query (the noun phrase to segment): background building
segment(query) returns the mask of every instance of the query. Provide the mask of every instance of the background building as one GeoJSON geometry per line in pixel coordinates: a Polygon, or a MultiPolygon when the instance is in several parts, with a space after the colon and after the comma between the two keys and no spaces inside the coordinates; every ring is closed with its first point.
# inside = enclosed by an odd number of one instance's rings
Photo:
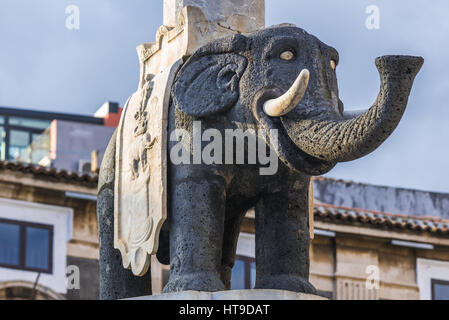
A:
{"type": "Polygon", "coordinates": [[[98,242],[96,216],[96,196],[97,176],[92,174],[81,174],[31,165],[0,162],[0,299],[98,299],[98,242]],[[66,286],[67,276],[79,271],[79,277],[72,285],[66,286]],[[74,289],[79,279],[79,289],[74,289]]]}
{"type": "Polygon", "coordinates": [[[98,240],[96,216],[96,206],[97,178],[96,171],[108,142],[120,120],[121,108],[115,103],[106,102],[93,117],[59,113],[38,112],[20,109],[0,108],[0,298],[15,299],[98,299],[98,240]],[[73,281],[67,285],[67,276],[74,276],[73,281]]]}
{"type": "Polygon", "coordinates": [[[98,157],[98,161],[101,161],[103,153],[111,136],[118,124],[122,110],[117,103],[107,102],[92,116],[85,116],[61,113],[44,112],[0,107],[0,161],[13,161],[33,164],[61,169],[89,172],[93,151],[98,157]]]}
{"type": "MultiPolygon", "coordinates": [[[[108,142],[120,119],[121,109],[117,104],[108,102],[103,105],[93,117],[30,111],[0,107],[1,158],[0,163],[0,299],[97,299],[99,281],[98,258],[98,229],[96,215],[96,196],[98,175],[96,171],[108,142]]],[[[363,184],[319,177],[314,180],[314,236],[310,250],[311,263],[310,280],[323,296],[333,299],[449,299],[449,194],[363,184]]],[[[231,284],[232,289],[253,288],[255,281],[256,270],[255,265],[254,211],[249,210],[242,226],[231,284]]],[[[153,292],[160,293],[169,276],[169,266],[160,264],[153,256],[151,273],[153,292]]]]}
{"type": "MultiPolygon", "coordinates": [[[[331,299],[347,300],[408,299],[434,299],[449,300],[449,219],[448,194],[437,193],[406,189],[371,185],[319,177],[314,179],[314,238],[311,243],[310,252],[310,281],[316,287],[320,294],[331,299]]],[[[254,211],[250,210],[247,214],[242,227],[237,249],[237,260],[234,266],[231,283],[232,289],[248,289],[254,286],[256,273],[255,262],[254,211]]],[[[153,258],[153,292],[159,292],[168,279],[168,266],[159,265],[153,258]]]]}

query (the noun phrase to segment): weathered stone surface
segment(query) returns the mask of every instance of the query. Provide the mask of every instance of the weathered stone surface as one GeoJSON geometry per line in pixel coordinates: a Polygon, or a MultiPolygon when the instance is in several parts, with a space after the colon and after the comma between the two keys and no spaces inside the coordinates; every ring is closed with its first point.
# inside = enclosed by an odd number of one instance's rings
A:
{"type": "Polygon", "coordinates": [[[329,300],[325,298],[317,295],[299,293],[282,290],[234,290],[230,291],[208,292],[192,291],[188,291],[158,295],[137,297],[129,300],[329,300]]]}
{"type": "Polygon", "coordinates": [[[150,265],[150,255],[156,254],[158,248],[159,232],[166,218],[166,194],[167,190],[166,181],[166,143],[167,107],[170,96],[170,89],[177,70],[181,62],[177,61],[170,69],[165,70],[152,77],[147,77],[148,81],[129,99],[117,131],[116,154],[114,222],[115,222],[114,239],[114,247],[121,250],[124,268],[131,268],[133,273],[138,276],[146,274],[150,265]]]}
{"type": "Polygon", "coordinates": [[[376,211],[383,212],[407,214],[413,216],[426,216],[439,217],[445,219],[449,219],[449,194],[383,186],[379,186],[367,184],[323,178],[314,181],[315,193],[315,198],[320,201],[326,203],[354,208],[368,209],[376,211]]]}
{"type": "Polygon", "coordinates": [[[175,26],[179,24],[178,17],[184,7],[189,6],[194,6],[200,8],[209,22],[217,22],[228,28],[241,32],[249,32],[258,30],[264,28],[265,24],[265,0],[178,0],[164,0],[164,25],[171,26],[175,26]]]}
{"type": "MultiPolygon", "coordinates": [[[[164,292],[187,290],[220,291],[228,279],[233,262],[232,250],[235,244],[235,226],[239,224],[241,213],[239,209],[256,204],[256,241],[257,271],[256,288],[282,289],[313,294],[315,290],[308,281],[309,263],[308,253],[309,233],[308,209],[309,176],[327,172],[336,164],[332,161],[322,161],[303,152],[301,143],[293,144],[291,138],[295,129],[310,122],[343,121],[342,110],[339,106],[335,69],[338,59],[336,51],[299,28],[287,26],[262,30],[247,37],[238,35],[218,40],[198,50],[183,66],[178,75],[173,88],[174,108],[170,112],[169,130],[182,129],[191,130],[193,119],[201,118],[204,130],[211,128],[236,128],[236,122],[243,124],[240,128],[278,129],[281,134],[275,150],[285,166],[268,179],[264,179],[252,172],[249,166],[227,168],[200,166],[195,167],[170,165],[170,170],[173,174],[171,194],[170,233],[171,278],[164,292]],[[309,88],[298,106],[277,121],[263,113],[262,103],[287,91],[298,75],[306,67],[311,73],[309,88]],[[235,81],[233,86],[221,87],[220,70],[229,70],[228,79],[235,81]],[[278,57],[286,50],[294,52],[295,58],[285,62],[278,57]],[[201,212],[201,223],[205,228],[198,228],[198,212],[201,212]],[[208,246],[201,245],[202,239],[207,239],[208,246]],[[274,83],[278,88],[277,92],[269,86],[274,83]],[[217,273],[221,274],[222,285],[218,279],[217,273]],[[225,223],[221,220],[225,208],[225,223]],[[225,180],[236,183],[225,184],[225,180]],[[187,190],[197,190],[193,194],[187,190]]],[[[396,71],[403,75],[393,75],[390,86],[399,85],[392,79],[401,79],[400,84],[405,93],[410,90],[414,74],[419,68],[420,59],[411,57],[384,58],[392,65],[397,64],[396,71]],[[413,66],[416,62],[418,68],[408,70],[404,65],[413,66]]],[[[382,101],[392,111],[396,100],[382,101]]],[[[393,113],[394,121],[400,120],[393,113]]],[[[367,141],[366,148],[373,147],[367,141]]]]}
{"type": "MultiPolygon", "coordinates": [[[[251,0],[252,5],[241,6],[232,8],[235,12],[240,12],[241,8],[247,8],[247,14],[238,14],[222,12],[223,20],[214,20],[214,17],[210,18],[204,12],[212,12],[210,6],[214,7],[216,2],[202,2],[201,6],[189,5],[189,1],[184,1],[186,6],[181,6],[182,2],[174,3],[180,0],[173,0],[164,2],[164,13],[176,15],[176,20],[171,18],[167,21],[158,30],[156,34],[156,41],[151,43],[144,43],[137,47],[138,54],[141,63],[140,88],[145,81],[145,74],[156,74],[160,71],[169,68],[173,62],[183,57],[190,56],[200,47],[216,39],[230,35],[239,33],[246,34],[262,29],[265,25],[264,14],[264,0],[251,0]],[[170,8],[177,8],[175,14],[170,8]]],[[[241,2],[248,2],[248,0],[238,0],[241,2]]]]}
{"type": "MultiPolygon", "coordinates": [[[[176,6],[178,20],[174,27],[163,26],[158,30],[155,43],[143,44],[137,48],[141,64],[141,72],[138,90],[129,98],[118,129],[114,196],[115,204],[115,236],[114,246],[122,252],[124,268],[131,268],[134,274],[140,276],[148,271],[150,264],[150,255],[157,253],[160,229],[167,216],[166,203],[167,177],[166,168],[167,132],[168,106],[172,82],[184,56],[191,54],[200,46],[214,39],[237,32],[248,32],[256,30],[264,24],[256,14],[257,10],[263,9],[264,1],[253,1],[247,4],[239,3],[239,12],[247,15],[237,14],[228,7],[222,6],[220,21],[206,17],[201,8],[210,13],[217,8],[218,2],[202,3],[200,7],[190,6],[182,1],[177,1],[176,6]],[[232,27],[224,26],[227,20],[223,17],[229,17],[232,27]]],[[[166,2],[166,12],[172,12],[171,4],[166,2]]]]}
{"type": "MultiPolygon", "coordinates": [[[[395,56],[391,55],[377,58],[375,62],[381,79],[381,87],[377,98],[372,107],[361,114],[346,120],[342,110],[339,118],[313,119],[299,123],[294,115],[290,115],[282,119],[283,124],[287,130],[290,138],[308,154],[326,161],[345,162],[360,158],[372,152],[387,139],[397,126],[405,110],[413,82],[424,61],[422,57],[402,56],[395,56]]],[[[332,107],[337,108],[340,103],[335,92],[331,89],[331,95],[336,97],[332,107]]]]}
{"type": "MultiPolygon", "coordinates": [[[[238,34],[215,23],[210,23],[200,9],[188,6],[182,10],[180,24],[177,28],[165,27],[158,32],[157,43],[140,47],[141,79],[139,90],[144,90],[149,74],[163,74],[179,57],[190,56],[178,72],[172,87],[172,105],[163,104],[147,124],[146,133],[154,120],[159,131],[150,137],[164,137],[166,123],[170,133],[177,129],[187,131],[192,135],[195,121],[201,121],[201,130],[216,129],[224,138],[226,130],[249,129],[279,132],[278,141],[264,138],[282,162],[273,175],[264,176],[259,173],[264,163],[234,165],[228,164],[177,164],[167,161],[167,196],[170,267],[170,280],[164,289],[165,293],[190,290],[213,292],[228,289],[235,256],[235,249],[242,219],[247,209],[256,206],[256,289],[276,289],[313,294],[317,291],[309,282],[309,244],[310,176],[326,173],[338,162],[354,159],[374,150],[395,128],[400,119],[415,76],[422,63],[422,57],[388,56],[377,59],[377,65],[382,75],[382,85],[378,100],[370,110],[358,117],[348,120],[343,113],[343,103],[339,100],[335,68],[339,62],[337,51],[301,29],[290,26],[274,27],[246,35],[238,34]],[[279,117],[270,117],[262,110],[265,103],[288,92],[300,72],[307,69],[310,73],[308,87],[301,101],[288,113],[279,117]],[[197,48],[220,34],[235,33],[231,36],[224,37],[197,48]]],[[[152,175],[128,165],[124,167],[130,180],[138,174],[151,182],[152,175]]],[[[156,145],[160,153],[169,152],[176,142],[156,145]]],[[[150,169],[164,168],[162,156],[150,163],[150,169]]],[[[144,205],[139,201],[140,206],[128,210],[124,223],[144,205]]],[[[161,202],[165,201],[162,190],[150,189],[161,202]]],[[[140,105],[138,92],[131,100],[130,104],[140,105]]],[[[117,149],[118,154],[130,157],[133,153],[117,149]]],[[[135,274],[143,274],[145,268],[137,267],[135,274]]],[[[131,118],[125,125],[134,128],[135,124],[131,118]]],[[[124,169],[120,168],[116,174],[116,180],[124,169]]],[[[189,155],[191,163],[196,151],[189,155]]],[[[171,82],[162,82],[161,88],[171,82]]]]}
{"type": "Polygon", "coordinates": [[[75,265],[79,268],[80,272],[80,285],[79,289],[68,289],[66,297],[70,300],[99,300],[99,263],[97,259],[89,259],[77,257],[69,256],[67,258],[67,265],[75,265]]]}
{"type": "Polygon", "coordinates": [[[99,262],[100,272],[100,288],[99,297],[103,300],[112,300],[151,294],[151,274],[149,273],[143,277],[137,277],[133,275],[131,271],[123,268],[121,253],[114,248],[114,190],[115,168],[116,133],[115,132],[105,152],[105,155],[101,166],[98,187],[97,214],[99,230],[100,260],[99,262]]]}

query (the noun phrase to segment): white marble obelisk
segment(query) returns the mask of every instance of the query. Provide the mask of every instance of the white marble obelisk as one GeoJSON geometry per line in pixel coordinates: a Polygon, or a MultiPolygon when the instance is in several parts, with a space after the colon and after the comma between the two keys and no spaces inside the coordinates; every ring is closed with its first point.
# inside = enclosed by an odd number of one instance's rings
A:
{"type": "Polygon", "coordinates": [[[239,26],[235,25],[234,30],[243,32],[254,31],[265,27],[265,0],[164,0],[164,25],[175,27],[178,23],[178,17],[184,7],[189,6],[194,6],[200,8],[210,22],[226,22],[237,21],[239,17],[245,20],[249,20],[248,24],[251,25],[253,30],[239,30],[239,26]]]}

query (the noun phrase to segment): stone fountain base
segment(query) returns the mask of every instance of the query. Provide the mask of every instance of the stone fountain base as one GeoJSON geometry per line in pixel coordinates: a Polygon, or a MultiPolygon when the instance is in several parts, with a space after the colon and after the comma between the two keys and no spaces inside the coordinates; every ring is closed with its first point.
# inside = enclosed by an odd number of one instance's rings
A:
{"type": "Polygon", "coordinates": [[[251,290],[235,290],[212,292],[188,291],[156,295],[144,296],[132,298],[127,300],[328,300],[328,299],[320,296],[309,294],[299,293],[282,290],[260,289],[253,289],[251,290]]]}

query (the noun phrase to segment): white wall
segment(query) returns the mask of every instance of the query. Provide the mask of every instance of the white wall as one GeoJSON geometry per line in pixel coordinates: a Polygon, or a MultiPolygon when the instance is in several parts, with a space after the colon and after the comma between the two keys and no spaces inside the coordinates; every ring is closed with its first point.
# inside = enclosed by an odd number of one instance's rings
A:
{"type": "Polygon", "coordinates": [[[100,164],[109,141],[115,130],[115,127],[109,127],[93,124],[56,120],[56,132],[52,131],[52,135],[56,134],[56,159],[53,159],[53,164],[55,168],[78,171],[78,164],[80,159],[91,161],[91,152],[95,150],[99,150],[98,158],[99,164],[100,164]],[[70,140],[70,144],[66,142],[70,140]]]}
{"type": "MultiPolygon", "coordinates": [[[[58,293],[65,294],[67,291],[65,283],[66,279],[66,273],[67,243],[72,236],[73,222],[73,209],[69,208],[45,205],[29,202],[0,198],[0,218],[51,225],[53,226],[53,274],[42,273],[39,280],[39,284],[50,288],[58,293]]],[[[19,280],[34,282],[37,276],[37,272],[13,269],[0,267],[0,282],[19,280]]]]}
{"type": "Polygon", "coordinates": [[[426,259],[418,258],[416,263],[417,273],[417,282],[420,292],[420,300],[431,300],[431,279],[433,279],[449,281],[449,262],[443,261],[426,259]]]}

